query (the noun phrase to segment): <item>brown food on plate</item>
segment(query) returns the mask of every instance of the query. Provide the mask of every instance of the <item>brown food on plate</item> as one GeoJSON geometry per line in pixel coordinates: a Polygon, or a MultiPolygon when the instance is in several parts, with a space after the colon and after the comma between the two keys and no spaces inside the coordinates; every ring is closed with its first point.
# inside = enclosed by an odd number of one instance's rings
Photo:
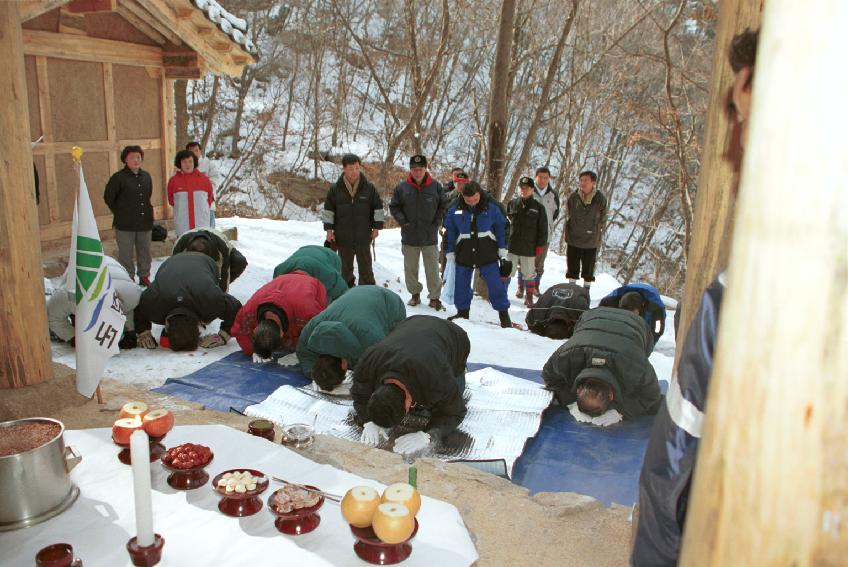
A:
{"type": "Polygon", "coordinates": [[[1,429],[0,437],[0,458],[28,451],[42,446],[56,438],[61,430],[61,425],[52,422],[42,421],[30,421],[1,429]]]}
{"type": "Polygon", "coordinates": [[[289,513],[296,509],[307,508],[316,505],[320,499],[320,494],[302,489],[296,486],[288,485],[275,492],[273,499],[273,505],[276,510],[281,513],[289,513]]]}

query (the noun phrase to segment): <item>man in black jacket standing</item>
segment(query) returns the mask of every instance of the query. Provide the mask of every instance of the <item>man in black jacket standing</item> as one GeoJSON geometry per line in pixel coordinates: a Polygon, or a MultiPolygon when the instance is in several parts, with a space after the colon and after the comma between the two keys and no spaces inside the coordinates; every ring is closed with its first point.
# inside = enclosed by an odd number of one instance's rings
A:
{"type": "Polygon", "coordinates": [[[145,348],[154,349],[157,344],[150,331],[152,323],[164,325],[167,333],[170,348],[175,351],[196,349],[198,345],[208,348],[222,346],[229,338],[230,329],[241,306],[238,300],[220,289],[218,269],[211,257],[198,252],[185,252],[170,257],[160,266],[155,279],[143,293],[135,312],[135,325],[138,336],[138,345],[145,348]],[[217,318],[222,319],[219,332],[200,337],[198,325],[210,323],[217,318]]]}
{"type": "Polygon", "coordinates": [[[342,264],[342,276],[350,288],[356,284],[353,268],[354,256],[357,262],[360,285],[375,285],[370,247],[371,242],[376,239],[384,224],[385,214],[382,201],[374,185],[370,183],[360,171],[361,161],[357,155],[345,154],[342,158],[343,173],[329,189],[321,216],[326,232],[326,241],[335,242],[342,264]]]}
{"type": "Polygon", "coordinates": [[[595,172],[586,170],[579,174],[579,189],[570,194],[566,202],[567,214],[565,230],[567,270],[566,277],[570,283],[574,283],[582,274],[584,286],[588,288],[595,279],[594,272],[598,249],[601,243],[607,218],[607,201],[605,196],[595,188],[597,177],[595,172]]]}
{"type": "Polygon", "coordinates": [[[507,207],[507,214],[510,224],[510,233],[508,243],[508,258],[512,263],[512,270],[510,278],[518,271],[525,274],[526,280],[525,306],[533,307],[533,296],[536,291],[535,264],[536,260],[547,247],[548,239],[548,227],[546,210],[543,204],[534,198],[535,183],[532,178],[524,176],[519,179],[519,186],[520,196],[513,199],[507,207]]]}
{"type": "Polygon", "coordinates": [[[557,401],[564,407],[576,402],[580,411],[591,416],[598,416],[612,408],[617,410],[627,419],[656,413],[662,401],[657,376],[648,359],[653,347],[653,339],[647,325],[641,317],[629,311],[611,307],[599,307],[586,312],[577,323],[573,336],[553,353],[543,368],[542,376],[547,388],[553,392],[557,401]]]}
{"type": "Polygon", "coordinates": [[[442,187],[427,171],[427,158],[422,155],[415,155],[410,158],[410,173],[406,180],[400,183],[394,190],[389,207],[393,217],[401,227],[402,243],[406,288],[412,296],[407,305],[414,306],[421,304],[420,297],[423,287],[419,280],[419,256],[423,258],[430,307],[436,310],[445,310],[440,300],[441,284],[437,243],[438,233],[447,205],[442,187]]]}
{"type": "Polygon", "coordinates": [[[416,453],[442,441],[444,436],[454,431],[462,421],[466,413],[464,397],[466,364],[470,351],[470,341],[464,330],[456,324],[434,316],[416,315],[401,322],[381,341],[368,349],[356,365],[351,393],[357,422],[364,424],[362,439],[364,443],[375,445],[388,436],[387,429],[399,425],[413,406],[430,411],[430,419],[425,431],[419,431],[402,436],[395,441],[394,451],[405,454],[416,453]]]}
{"type": "Polygon", "coordinates": [[[113,214],[113,226],[118,249],[118,261],[127,271],[131,279],[138,273],[140,285],[147,286],[150,282],[150,270],[152,261],[150,249],[153,224],[153,208],[151,203],[152,187],[152,179],[149,173],[141,169],[144,155],[143,149],[137,146],[125,146],[120,155],[125,167],[111,176],[105,188],[104,199],[113,214]],[[137,271],[133,256],[134,250],[137,262],[137,271]]]}

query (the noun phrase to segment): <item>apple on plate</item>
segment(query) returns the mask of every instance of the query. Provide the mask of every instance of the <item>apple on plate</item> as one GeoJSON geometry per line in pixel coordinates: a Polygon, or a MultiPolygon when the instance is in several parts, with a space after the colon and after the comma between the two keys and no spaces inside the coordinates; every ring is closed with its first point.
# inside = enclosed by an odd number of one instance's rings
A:
{"type": "Polygon", "coordinates": [[[356,486],[347,491],[341,502],[341,510],[344,517],[348,523],[355,527],[364,528],[372,525],[372,518],[377,507],[380,503],[380,497],[376,490],[367,486],[356,486]]]}
{"type": "Polygon", "coordinates": [[[372,522],[372,527],[376,535],[382,542],[393,545],[405,542],[412,534],[414,530],[415,518],[408,508],[402,504],[391,502],[379,504],[374,514],[372,522]]]}
{"type": "Polygon", "coordinates": [[[138,401],[130,401],[123,405],[119,414],[119,418],[127,418],[138,417],[139,419],[143,418],[145,414],[147,414],[149,409],[146,403],[138,401]]]}
{"type": "Polygon", "coordinates": [[[141,419],[137,417],[129,417],[127,418],[121,418],[115,421],[112,428],[112,437],[115,443],[123,445],[129,445],[130,441],[130,437],[134,431],[142,429],[143,425],[141,419]]]}
{"type": "Polygon", "coordinates": [[[407,507],[412,515],[416,516],[421,506],[421,498],[419,493],[415,487],[407,483],[395,483],[387,487],[382,494],[381,503],[394,502],[402,504],[407,507]]]}
{"type": "Polygon", "coordinates": [[[163,409],[157,409],[147,412],[142,419],[143,428],[148,435],[153,438],[160,438],[166,435],[174,426],[174,416],[169,410],[163,409]]]}

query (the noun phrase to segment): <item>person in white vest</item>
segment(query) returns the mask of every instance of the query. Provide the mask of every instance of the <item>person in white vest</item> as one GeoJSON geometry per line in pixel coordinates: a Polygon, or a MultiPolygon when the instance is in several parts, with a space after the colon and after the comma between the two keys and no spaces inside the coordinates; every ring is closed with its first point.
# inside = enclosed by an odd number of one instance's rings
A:
{"type": "Polygon", "coordinates": [[[214,162],[204,156],[203,149],[198,141],[191,141],[186,145],[186,149],[190,151],[197,157],[198,161],[197,169],[208,177],[212,186],[213,192],[213,199],[210,205],[210,219],[209,228],[215,228],[215,214],[216,210],[215,193],[215,186],[218,175],[218,171],[214,162]]]}
{"type": "MultiPolygon", "coordinates": [[[[119,343],[120,349],[130,349],[136,347],[136,336],[133,323],[133,311],[139,302],[142,291],[141,286],[137,285],[123,266],[116,259],[104,255],[104,261],[118,300],[126,316],[124,334],[119,343]]],[[[66,272],[62,279],[62,284],[47,301],[47,309],[49,330],[53,336],[59,340],[69,343],[74,346],[75,329],[72,319],[76,311],[76,305],[74,288],[68,283],[68,279],[74,279],[74,272],[66,272]]]]}

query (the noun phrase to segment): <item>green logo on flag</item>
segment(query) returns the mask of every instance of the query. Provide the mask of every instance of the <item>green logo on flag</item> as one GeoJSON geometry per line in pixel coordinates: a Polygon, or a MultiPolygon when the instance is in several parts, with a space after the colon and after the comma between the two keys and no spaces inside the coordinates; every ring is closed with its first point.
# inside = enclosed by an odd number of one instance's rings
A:
{"type": "Polygon", "coordinates": [[[101,270],[103,263],[103,250],[101,240],[78,235],[77,240],[76,267],[76,281],[77,279],[75,302],[79,305],[85,293],[91,291],[88,295],[89,298],[99,296],[105,282],[107,273],[105,269],[101,270]]]}

